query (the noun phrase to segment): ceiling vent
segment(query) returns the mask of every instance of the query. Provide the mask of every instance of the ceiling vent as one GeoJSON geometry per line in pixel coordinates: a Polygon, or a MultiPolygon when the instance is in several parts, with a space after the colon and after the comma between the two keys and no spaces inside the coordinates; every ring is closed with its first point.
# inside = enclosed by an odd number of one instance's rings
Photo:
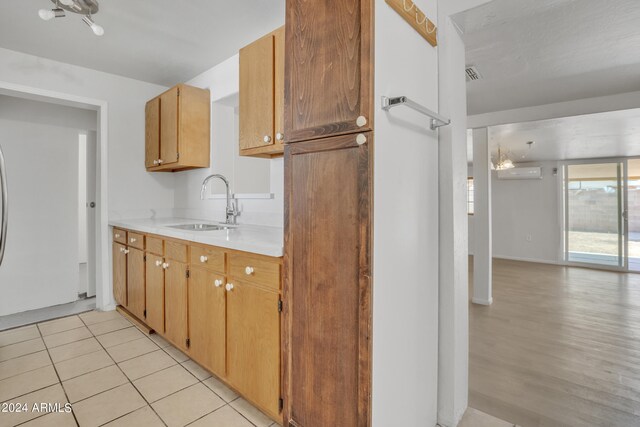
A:
{"type": "Polygon", "coordinates": [[[478,70],[477,70],[476,66],[472,65],[468,66],[467,66],[465,70],[466,74],[466,81],[468,82],[480,80],[482,77],[478,70]]]}

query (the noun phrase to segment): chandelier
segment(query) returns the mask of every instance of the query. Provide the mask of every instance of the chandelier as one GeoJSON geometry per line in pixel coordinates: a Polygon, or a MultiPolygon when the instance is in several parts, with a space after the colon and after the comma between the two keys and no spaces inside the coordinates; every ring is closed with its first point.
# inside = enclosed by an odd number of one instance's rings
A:
{"type": "Polygon", "coordinates": [[[65,11],[81,15],[83,15],[82,19],[91,29],[96,36],[101,36],[105,33],[103,27],[97,24],[93,20],[92,16],[99,12],[98,0],[50,0],[55,4],[55,8],[51,9],[40,9],[39,14],[40,18],[46,21],[56,18],[61,18],[66,16],[65,11]]]}
{"type": "Polygon", "coordinates": [[[515,167],[511,159],[509,159],[507,155],[502,155],[500,147],[498,147],[498,151],[497,164],[494,166],[493,162],[492,165],[491,163],[492,169],[499,170],[503,170],[510,169],[515,167]]]}

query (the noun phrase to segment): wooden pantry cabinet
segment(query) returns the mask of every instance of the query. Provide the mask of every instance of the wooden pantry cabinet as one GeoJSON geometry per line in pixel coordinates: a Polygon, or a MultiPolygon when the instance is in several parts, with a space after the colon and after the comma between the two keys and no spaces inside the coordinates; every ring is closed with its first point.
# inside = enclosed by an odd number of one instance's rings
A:
{"type": "Polygon", "coordinates": [[[285,103],[284,108],[285,142],[296,142],[356,132],[365,132],[373,129],[373,49],[373,0],[333,0],[303,1],[287,0],[286,5],[285,103]]]}
{"type": "Polygon", "coordinates": [[[205,168],[210,166],[210,95],[209,90],[180,84],[147,102],[145,109],[145,166],[148,171],[156,171],[171,172],[196,168],[205,168]]]}
{"type": "Polygon", "coordinates": [[[283,155],[284,125],[283,109],[284,101],[284,48],[285,38],[283,26],[241,49],[239,54],[240,80],[239,98],[240,156],[270,157],[283,155]]]}
{"type": "Polygon", "coordinates": [[[114,297],[116,301],[139,320],[172,343],[276,421],[281,422],[281,309],[282,258],[276,258],[119,229],[114,229],[113,240],[114,297]],[[144,289],[144,307],[131,303],[139,298],[139,292],[132,289],[144,289]],[[141,276],[143,287],[137,286],[141,276]]]}
{"type": "Polygon", "coordinates": [[[285,270],[284,299],[285,303],[283,345],[285,352],[284,360],[285,424],[308,427],[333,425],[370,426],[371,358],[371,177],[371,153],[372,135],[369,131],[366,143],[359,145],[356,134],[289,144],[285,148],[285,158],[288,162],[285,177],[285,228],[285,270]]]}

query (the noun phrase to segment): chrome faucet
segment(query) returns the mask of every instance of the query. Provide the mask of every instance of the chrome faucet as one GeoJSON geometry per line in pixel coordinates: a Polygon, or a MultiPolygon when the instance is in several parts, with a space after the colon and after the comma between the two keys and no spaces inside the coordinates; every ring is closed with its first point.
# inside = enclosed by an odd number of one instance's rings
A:
{"type": "Polygon", "coordinates": [[[220,174],[212,174],[205,178],[202,184],[200,197],[203,201],[208,182],[213,178],[217,178],[221,179],[224,183],[226,187],[226,224],[236,224],[236,218],[239,214],[237,207],[233,200],[231,198],[230,188],[228,179],[224,176],[220,174]]]}

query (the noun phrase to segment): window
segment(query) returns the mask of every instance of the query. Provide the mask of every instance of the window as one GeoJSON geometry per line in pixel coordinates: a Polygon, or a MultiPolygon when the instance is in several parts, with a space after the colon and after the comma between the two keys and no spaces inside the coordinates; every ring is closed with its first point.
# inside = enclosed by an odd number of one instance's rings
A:
{"type": "Polygon", "coordinates": [[[473,177],[468,177],[467,182],[467,208],[469,216],[474,214],[474,184],[473,177]]]}

